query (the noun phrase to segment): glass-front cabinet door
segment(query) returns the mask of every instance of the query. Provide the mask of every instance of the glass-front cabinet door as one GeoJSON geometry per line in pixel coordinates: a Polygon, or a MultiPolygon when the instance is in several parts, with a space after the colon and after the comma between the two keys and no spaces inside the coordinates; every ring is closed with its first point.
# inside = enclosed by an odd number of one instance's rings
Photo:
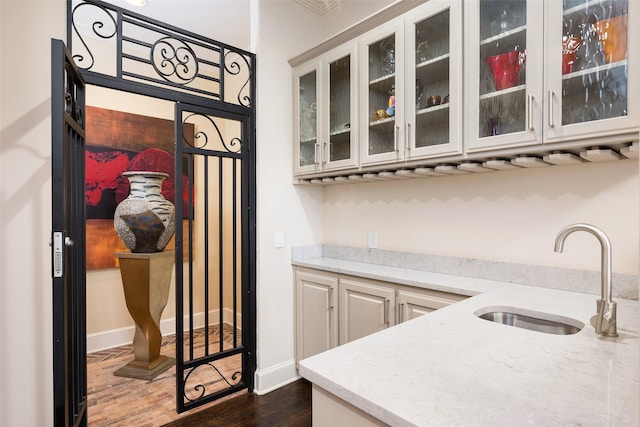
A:
{"type": "Polygon", "coordinates": [[[460,1],[431,1],[408,16],[405,21],[406,41],[406,66],[405,99],[410,100],[406,106],[405,146],[407,159],[439,155],[462,153],[461,125],[462,121],[462,36],[460,31],[456,31],[462,21],[460,1]]]}
{"type": "Polygon", "coordinates": [[[637,92],[636,82],[629,78],[631,71],[637,75],[638,69],[634,67],[640,47],[637,27],[629,17],[633,7],[640,8],[638,2],[623,0],[565,0],[561,2],[550,2],[546,16],[549,37],[546,42],[546,56],[549,66],[546,70],[547,87],[544,119],[546,132],[545,143],[569,137],[584,135],[590,137],[605,133],[628,131],[637,127],[638,119],[637,106],[629,104],[637,101],[628,95],[637,92]]]}
{"type": "Polygon", "coordinates": [[[315,61],[297,67],[294,71],[294,110],[296,114],[294,122],[295,153],[294,160],[294,173],[299,174],[317,172],[321,171],[320,134],[320,122],[321,118],[319,113],[322,109],[320,79],[320,61],[315,61]]]}
{"type": "Polygon", "coordinates": [[[326,170],[353,167],[357,164],[357,78],[357,43],[351,43],[331,51],[325,55],[323,60],[324,74],[324,94],[326,98],[325,107],[327,119],[324,123],[322,149],[323,168],[326,170]]]}
{"type": "Polygon", "coordinates": [[[465,3],[466,11],[466,21],[469,25],[467,36],[467,138],[469,150],[507,146],[528,145],[542,142],[542,122],[541,115],[543,76],[543,8],[541,0],[480,0],[465,3]]]}
{"type": "Polygon", "coordinates": [[[294,132],[296,143],[295,174],[300,175],[353,167],[357,166],[357,67],[356,42],[332,50],[316,60],[304,64],[294,69],[294,110],[296,114],[294,122],[294,132]]]}
{"type": "Polygon", "coordinates": [[[400,132],[403,121],[402,92],[402,80],[403,62],[398,58],[402,58],[402,42],[401,21],[395,21],[380,27],[362,38],[359,45],[360,53],[360,116],[361,124],[360,133],[361,155],[361,164],[373,164],[399,160],[404,147],[402,143],[400,132]]]}

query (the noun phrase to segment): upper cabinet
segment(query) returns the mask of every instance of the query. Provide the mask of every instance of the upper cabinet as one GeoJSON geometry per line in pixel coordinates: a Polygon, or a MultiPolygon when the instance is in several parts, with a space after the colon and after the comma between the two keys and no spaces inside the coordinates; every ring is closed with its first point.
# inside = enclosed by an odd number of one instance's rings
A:
{"type": "Polygon", "coordinates": [[[581,138],[593,138],[593,144],[630,140],[628,135],[638,127],[637,105],[629,106],[630,99],[627,95],[633,83],[628,80],[628,68],[637,58],[630,58],[632,32],[638,31],[627,26],[629,7],[627,0],[551,0],[542,2],[530,0],[481,0],[465,3],[466,40],[466,89],[465,102],[467,114],[466,137],[469,151],[569,141],[581,138]]]}
{"type": "Polygon", "coordinates": [[[640,80],[628,78],[640,69],[640,26],[628,24],[640,15],[640,0],[414,0],[398,2],[291,61],[294,68],[294,126],[295,174],[301,181],[319,184],[474,172],[638,156],[638,134],[640,119],[640,80]]]}
{"type": "Polygon", "coordinates": [[[355,167],[357,163],[357,128],[356,124],[357,92],[356,78],[357,73],[356,44],[352,43],[328,52],[319,58],[294,69],[294,106],[295,116],[294,124],[296,143],[295,147],[296,173],[314,173],[355,167]]]}
{"type": "Polygon", "coordinates": [[[453,23],[462,21],[459,1],[439,1],[433,0],[411,12],[368,33],[360,39],[360,72],[361,165],[367,165],[403,161],[462,153],[462,143],[460,135],[462,110],[461,96],[462,79],[461,34],[451,31],[453,23]]]}
{"type": "Polygon", "coordinates": [[[404,110],[402,91],[403,80],[402,73],[404,63],[402,26],[400,20],[394,20],[369,33],[361,38],[359,47],[361,55],[360,63],[362,72],[360,83],[361,152],[361,163],[366,164],[387,162],[400,160],[403,147],[400,133],[403,124],[404,110]]]}
{"type": "Polygon", "coordinates": [[[631,132],[637,132],[640,104],[637,98],[628,94],[638,94],[638,78],[628,78],[638,73],[640,46],[638,25],[627,25],[637,20],[640,5],[638,1],[617,0],[566,0],[549,2],[545,10],[546,27],[548,36],[545,40],[545,54],[546,103],[542,106],[548,108],[543,116],[545,130],[543,134],[545,143],[580,137],[612,137],[631,132]],[[630,20],[629,16],[637,17],[630,20]]]}
{"type": "Polygon", "coordinates": [[[457,29],[462,19],[461,1],[439,1],[432,0],[405,18],[405,38],[408,54],[405,61],[406,73],[405,99],[407,99],[405,121],[407,158],[412,159],[462,153],[463,81],[462,47],[463,43],[462,33],[457,29]]]}

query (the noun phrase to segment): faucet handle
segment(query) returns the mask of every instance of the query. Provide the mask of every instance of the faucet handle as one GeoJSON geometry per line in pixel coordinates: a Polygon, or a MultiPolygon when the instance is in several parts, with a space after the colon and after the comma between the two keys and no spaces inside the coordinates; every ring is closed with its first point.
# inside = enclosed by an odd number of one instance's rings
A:
{"type": "Polygon", "coordinates": [[[618,335],[617,331],[616,318],[617,305],[615,301],[609,302],[603,299],[597,299],[597,314],[593,316],[590,320],[591,325],[595,328],[595,332],[600,335],[608,337],[617,337],[618,335]]]}

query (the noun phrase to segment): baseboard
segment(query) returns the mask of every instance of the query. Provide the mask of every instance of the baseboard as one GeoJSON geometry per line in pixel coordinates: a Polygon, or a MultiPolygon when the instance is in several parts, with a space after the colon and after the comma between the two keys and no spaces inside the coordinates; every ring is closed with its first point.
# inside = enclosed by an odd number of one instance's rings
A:
{"type": "MultiPolygon", "coordinates": [[[[120,346],[124,345],[131,344],[135,330],[135,326],[133,325],[128,327],[120,328],[87,335],[87,353],[91,353],[120,346]]],[[[162,319],[160,322],[160,329],[163,336],[176,334],[175,323],[175,316],[174,318],[162,319]]],[[[193,319],[195,328],[200,328],[204,326],[204,313],[195,313],[193,319]]],[[[224,308],[223,313],[223,323],[232,324],[233,314],[231,309],[224,308]]],[[[211,310],[209,313],[209,325],[218,325],[217,319],[219,319],[218,310],[211,310]]],[[[236,325],[241,330],[241,314],[237,312],[236,319],[236,325]]],[[[184,316],[185,331],[188,324],[188,317],[184,316]]]]}
{"type": "Polygon", "coordinates": [[[259,395],[262,395],[288,384],[300,378],[296,368],[295,360],[291,360],[274,366],[267,369],[257,369],[255,375],[255,388],[254,392],[259,395]]]}

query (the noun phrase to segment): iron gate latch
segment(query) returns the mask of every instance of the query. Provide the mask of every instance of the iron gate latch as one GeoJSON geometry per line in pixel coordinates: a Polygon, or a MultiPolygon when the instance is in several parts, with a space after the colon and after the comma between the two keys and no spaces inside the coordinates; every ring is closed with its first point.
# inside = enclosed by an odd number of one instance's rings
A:
{"type": "Polygon", "coordinates": [[[63,276],[63,232],[53,232],[53,277],[58,278],[63,276]]]}

